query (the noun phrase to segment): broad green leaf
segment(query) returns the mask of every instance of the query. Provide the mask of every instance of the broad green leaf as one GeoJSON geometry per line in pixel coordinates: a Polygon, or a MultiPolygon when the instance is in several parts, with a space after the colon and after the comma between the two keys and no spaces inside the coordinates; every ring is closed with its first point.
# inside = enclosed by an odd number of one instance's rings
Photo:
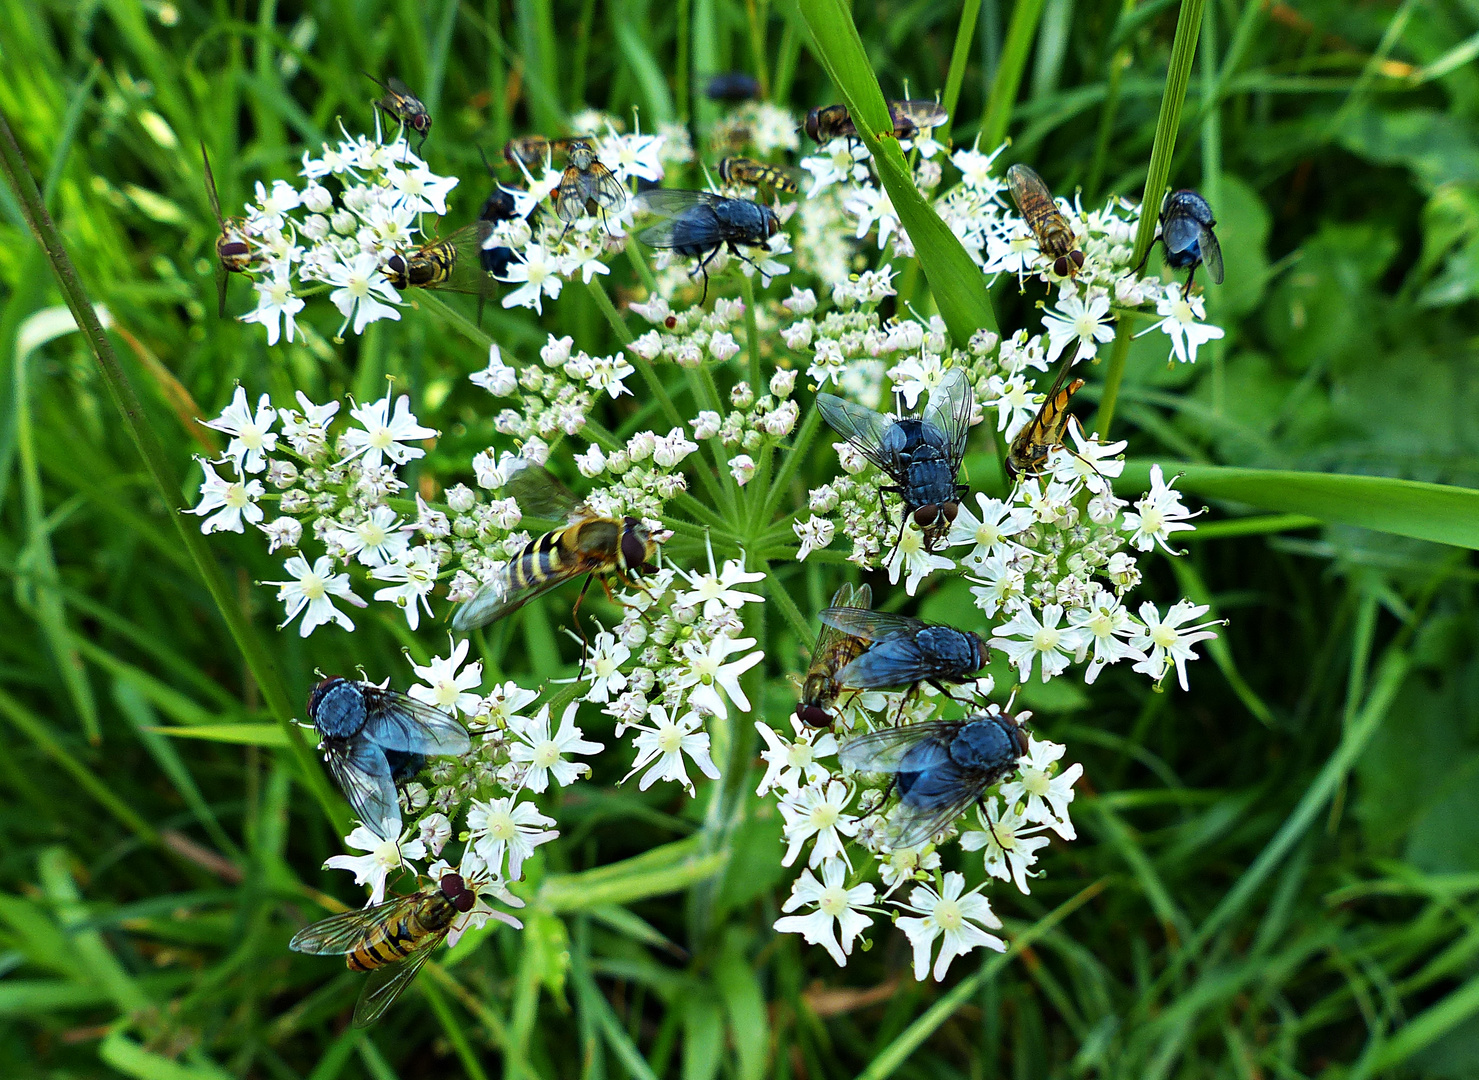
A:
{"type": "Polygon", "coordinates": [[[727,937],[714,971],[714,980],[723,1002],[738,1063],[738,1080],[761,1080],[765,1076],[770,1035],[765,999],[756,972],[746,957],[742,944],[743,937],[738,928],[733,928],[727,937]]]}
{"type": "Polygon", "coordinates": [[[150,728],[145,730],[175,737],[266,747],[283,748],[289,746],[287,737],[279,725],[262,723],[224,724],[183,727],[171,726],[150,728]]]}
{"type": "Polygon", "coordinates": [[[893,132],[888,109],[848,8],[842,0],[801,0],[799,6],[811,37],[812,48],[843,95],[860,136],[872,155],[881,180],[915,248],[938,309],[957,345],[963,346],[978,328],[998,329],[982,273],[957,239],[917,190],[893,132]]]}
{"type": "MultiPolygon", "coordinates": [[[[1176,488],[1205,498],[1230,500],[1267,510],[1304,515],[1327,522],[1345,524],[1470,549],[1479,549],[1479,490],[1385,477],[1169,463],[1160,466],[1167,477],[1180,474],[1176,488]]],[[[1116,485],[1129,498],[1148,487],[1150,462],[1130,460],[1116,485]]]]}

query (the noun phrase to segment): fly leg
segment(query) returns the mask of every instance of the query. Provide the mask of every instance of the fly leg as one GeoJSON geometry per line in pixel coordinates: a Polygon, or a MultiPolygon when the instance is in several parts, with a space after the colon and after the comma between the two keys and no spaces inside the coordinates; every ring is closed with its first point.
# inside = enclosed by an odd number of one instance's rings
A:
{"type": "Polygon", "coordinates": [[[1188,298],[1196,270],[1197,264],[1193,263],[1183,290],[1183,302],[1188,298]]]}
{"type": "Polygon", "coordinates": [[[595,575],[592,573],[587,575],[586,579],[576,599],[572,609],[572,620],[583,645],[583,650],[577,674],[577,682],[583,677],[584,669],[590,648],[590,643],[580,623],[578,615],[580,605],[595,575]]]}
{"type": "MultiPolygon", "coordinates": [[[[612,593],[608,582],[602,577],[601,583],[608,600],[621,607],[636,610],[641,618],[651,627],[655,628],[655,624],[645,610],[619,600],[612,593]]],[[[641,592],[656,601],[650,592],[642,583],[629,577],[620,570],[614,568],[611,572],[626,586],[634,591],[641,592]]]]}
{"type": "MultiPolygon", "coordinates": [[[[703,274],[704,284],[703,293],[701,297],[700,306],[702,306],[706,300],[709,277],[707,271],[707,266],[717,255],[723,248],[723,242],[717,245],[701,260],[696,272],[703,274]]],[[[690,273],[690,277],[694,276],[690,273]]]]}

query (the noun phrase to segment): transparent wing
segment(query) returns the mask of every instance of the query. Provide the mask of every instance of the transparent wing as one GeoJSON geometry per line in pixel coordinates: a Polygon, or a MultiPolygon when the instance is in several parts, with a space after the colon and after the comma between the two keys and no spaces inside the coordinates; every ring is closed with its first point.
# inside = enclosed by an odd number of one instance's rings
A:
{"type": "Polygon", "coordinates": [[[1222,256],[1219,243],[1211,227],[1201,224],[1199,239],[1200,249],[1203,262],[1213,282],[1219,285],[1223,283],[1224,275],[1222,256]]]}
{"type": "Polygon", "coordinates": [[[554,521],[573,521],[578,515],[580,501],[563,483],[543,466],[529,465],[512,474],[506,484],[506,490],[512,495],[523,512],[532,516],[554,521]]]}
{"type": "Polygon", "coordinates": [[[512,588],[506,571],[493,581],[483,585],[473,597],[456,610],[452,622],[453,630],[465,633],[491,623],[512,613],[539,596],[580,575],[583,571],[579,563],[573,563],[541,580],[533,582],[522,588],[512,588]]]}
{"type": "Polygon", "coordinates": [[[367,932],[383,923],[400,919],[424,899],[424,892],[402,897],[397,897],[371,907],[344,912],[314,923],[299,931],[289,942],[289,949],[297,952],[316,955],[340,955],[353,951],[367,932]]]}
{"type": "Polygon", "coordinates": [[[385,86],[390,92],[415,101],[419,101],[407,85],[395,77],[392,76],[387,78],[385,86]]]}
{"type": "Polygon", "coordinates": [[[628,198],[627,190],[604,164],[596,160],[582,176],[586,197],[594,201],[600,206],[613,212],[618,211],[625,206],[628,198]]]}
{"type": "Polygon", "coordinates": [[[911,685],[941,674],[942,666],[938,661],[927,658],[912,637],[894,636],[874,644],[868,650],[841,669],[835,677],[839,685],[852,689],[880,689],[911,685]]]}
{"type": "Polygon", "coordinates": [[[828,393],[818,393],[816,403],[828,425],[849,441],[873,464],[896,479],[899,464],[894,456],[885,452],[882,445],[883,435],[893,422],[892,418],[828,393]]]}
{"type": "Polygon", "coordinates": [[[654,189],[642,193],[635,197],[633,204],[637,212],[664,215],[676,215],[697,205],[707,205],[712,207],[723,201],[723,197],[707,191],[680,189],[654,189]]]}
{"type": "Polygon", "coordinates": [[[890,847],[899,848],[915,847],[925,842],[953,822],[980,798],[982,790],[978,784],[966,778],[956,796],[943,804],[928,809],[913,807],[905,803],[901,804],[888,835],[890,847]]]}
{"type": "Polygon", "coordinates": [[[722,243],[723,239],[719,221],[713,209],[700,203],[676,216],[669,218],[645,229],[638,236],[639,241],[653,248],[695,247],[704,248],[714,247],[722,243]],[[684,235],[679,236],[680,229],[684,235]]]}
{"type": "Polygon", "coordinates": [[[216,274],[218,301],[218,318],[224,318],[226,314],[226,305],[229,274],[224,265],[218,263],[216,274]]]}
{"type": "Polygon", "coordinates": [[[416,951],[400,960],[370,972],[356,1005],[353,1018],[353,1027],[363,1028],[373,1024],[394,1002],[411,982],[429,957],[432,950],[446,935],[445,930],[425,938],[416,951]]]}
{"type": "Polygon", "coordinates": [[[200,143],[204,168],[204,173],[209,202],[214,215],[224,229],[224,221],[219,202],[218,194],[204,141],[202,139],[200,143]]]}
{"type": "Polygon", "coordinates": [[[884,728],[852,738],[843,745],[838,754],[838,760],[846,768],[857,771],[887,773],[897,772],[904,756],[917,747],[924,749],[923,744],[933,742],[938,754],[928,753],[910,764],[920,766],[948,761],[947,741],[959,727],[959,723],[939,721],[918,723],[884,728]]]}
{"type": "Polygon", "coordinates": [[[920,128],[932,128],[940,126],[947,118],[948,114],[941,104],[924,98],[899,101],[889,101],[888,105],[891,116],[897,128],[900,121],[904,120],[920,128]]]}
{"type": "Polygon", "coordinates": [[[1054,205],[1051,194],[1045,183],[1036,172],[1029,167],[1021,164],[1016,164],[1007,170],[1006,179],[1008,188],[1019,211],[1025,217],[1030,217],[1029,207],[1040,201],[1045,201],[1050,206],[1054,205]]]}
{"type": "Polygon", "coordinates": [[[1169,215],[1162,228],[1162,238],[1168,250],[1172,252],[1181,252],[1190,248],[1198,239],[1203,228],[1200,222],[1185,214],[1169,215]]]}
{"type": "Polygon", "coordinates": [[[392,689],[365,685],[361,688],[366,702],[367,718],[361,734],[381,747],[402,752],[427,755],[463,755],[470,749],[470,736],[458,721],[435,707],[392,689]]]}
{"type": "Polygon", "coordinates": [[[585,212],[587,198],[580,171],[571,165],[565,169],[556,192],[556,212],[560,220],[570,223],[577,221],[585,212]]]}
{"type": "Polygon", "coordinates": [[[931,393],[922,418],[937,427],[945,436],[949,446],[952,467],[958,468],[964,454],[973,408],[973,390],[966,372],[957,368],[947,372],[940,383],[931,393]]]}
{"type": "Polygon", "coordinates": [[[443,242],[453,247],[456,257],[448,278],[428,287],[487,298],[496,294],[499,283],[484,270],[481,259],[483,243],[493,232],[493,223],[486,221],[476,221],[448,235],[443,242]]]}
{"type": "Polygon", "coordinates": [[[920,620],[892,613],[871,610],[861,606],[835,606],[824,610],[819,617],[824,624],[835,627],[845,633],[869,642],[879,641],[901,635],[913,635],[928,625],[920,620]]]}
{"type": "Polygon", "coordinates": [[[370,741],[356,737],[343,740],[334,740],[325,751],[325,759],[332,776],[365,826],[382,839],[393,840],[399,837],[401,826],[400,809],[389,767],[382,749],[370,741]]]}

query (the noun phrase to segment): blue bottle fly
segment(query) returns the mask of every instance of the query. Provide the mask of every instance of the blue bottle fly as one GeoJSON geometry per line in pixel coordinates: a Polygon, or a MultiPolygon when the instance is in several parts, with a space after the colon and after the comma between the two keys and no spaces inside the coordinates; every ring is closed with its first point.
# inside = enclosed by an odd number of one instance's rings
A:
{"type": "Polygon", "coordinates": [[[779,232],[780,224],[775,212],[768,207],[749,200],[723,197],[707,191],[663,189],[644,192],[636,197],[637,211],[666,215],[666,219],[643,230],[637,237],[641,242],[655,248],[672,250],[682,256],[701,259],[694,273],[703,275],[704,291],[701,303],[706,299],[708,280],[707,266],[720,251],[726,249],[737,258],[751,261],[739,251],[739,246],[760,247],[779,232]]]}
{"type": "Polygon", "coordinates": [[[1204,264],[1213,282],[1220,285],[1225,278],[1220,245],[1213,230],[1216,224],[1211,207],[1199,193],[1188,188],[1170,192],[1166,198],[1160,216],[1160,234],[1157,239],[1164,245],[1166,264],[1175,269],[1189,271],[1183,290],[1183,298],[1188,296],[1197,267],[1204,264]]]}
{"type": "Polygon", "coordinates": [[[866,643],[865,651],[836,673],[836,681],[840,687],[863,690],[906,687],[911,690],[924,681],[947,693],[944,683],[967,683],[989,660],[987,643],[978,634],[891,613],[862,608],[841,606],[828,608],[819,615],[822,622],[866,643]]]}
{"type": "Polygon", "coordinates": [[[1009,774],[1028,749],[1027,733],[1016,717],[997,710],[956,721],[932,722],[885,728],[850,739],[839,751],[839,762],[848,770],[892,774],[890,788],[898,793],[900,804],[888,842],[897,849],[920,845],[954,822],[970,806],[981,801],[989,787],[1009,774]]]}

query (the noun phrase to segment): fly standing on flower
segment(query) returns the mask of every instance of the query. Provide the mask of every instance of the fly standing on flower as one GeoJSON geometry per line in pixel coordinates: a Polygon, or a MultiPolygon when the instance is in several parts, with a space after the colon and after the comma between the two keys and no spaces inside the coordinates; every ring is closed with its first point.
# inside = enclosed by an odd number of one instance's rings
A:
{"type": "MultiPolygon", "coordinates": [[[[795,711],[797,718],[810,727],[830,728],[834,720],[834,708],[843,688],[838,680],[839,672],[859,656],[867,647],[866,641],[824,623],[813,650],[810,665],[802,685],[800,700],[795,711]]],[[[853,608],[866,610],[871,607],[872,594],[870,585],[865,584],[856,589],[846,582],[837,591],[831,601],[831,608],[853,608]]]]}
{"type": "Polygon", "coordinates": [[[946,684],[964,684],[989,662],[988,644],[978,634],[891,613],[843,606],[827,608],[819,615],[822,622],[862,641],[866,646],[862,653],[837,672],[836,681],[843,688],[861,690],[906,688],[905,701],[921,683],[927,683],[949,696],[946,684]]]}
{"type": "Polygon", "coordinates": [[[719,162],[717,168],[718,175],[727,184],[748,184],[790,194],[798,192],[798,184],[791,172],[783,167],[742,157],[726,157],[719,162]]]}
{"type": "Polygon", "coordinates": [[[364,73],[386,92],[384,97],[375,101],[375,106],[410,130],[415,132],[421,137],[417,149],[418,156],[432,127],[432,118],[424,105],[402,81],[390,76],[385,83],[371,75],[364,73]]]}
{"type": "Polygon", "coordinates": [[[572,616],[579,630],[578,609],[593,579],[599,579],[609,599],[611,595],[606,579],[613,575],[630,588],[641,588],[631,578],[655,570],[650,561],[658,548],[649,528],[633,517],[616,518],[597,515],[542,466],[527,466],[510,477],[507,487],[524,513],[553,520],[567,519],[569,525],[531,540],[502,570],[495,579],[483,585],[473,597],[458,608],[451,622],[455,630],[464,633],[496,621],[567,581],[586,574],[586,580],[573,606],[572,616]]]}
{"type": "Polygon", "coordinates": [[[628,191],[598,158],[590,141],[586,139],[575,139],[570,142],[566,167],[555,193],[556,215],[570,227],[583,216],[604,211],[618,212],[627,204],[628,191]]]}
{"type": "Polygon", "coordinates": [[[395,841],[401,832],[401,814],[395,786],[416,774],[427,756],[466,754],[472,745],[467,732],[455,719],[427,704],[399,692],[373,683],[334,676],[323,679],[312,689],[306,712],[320,736],[320,747],[332,775],[364,825],[383,840],[395,841]]]}
{"type": "Polygon", "coordinates": [[[478,296],[480,300],[494,294],[497,284],[483,267],[483,243],[492,235],[493,223],[480,220],[457,230],[444,238],[432,240],[406,255],[393,254],[383,263],[382,272],[396,289],[419,288],[438,289],[478,296]]]}
{"type": "MultiPolygon", "coordinates": [[[[1204,264],[1214,284],[1222,284],[1224,276],[1220,245],[1213,231],[1216,222],[1209,204],[1198,192],[1187,189],[1170,192],[1165,199],[1159,220],[1160,227],[1157,239],[1164,245],[1166,264],[1177,270],[1185,269],[1189,271],[1183,290],[1183,299],[1188,297],[1197,266],[1204,264]]],[[[1136,269],[1137,274],[1149,256],[1151,249],[1147,249],[1146,255],[1136,269]]]]}
{"type": "Polygon", "coordinates": [[[217,277],[218,295],[218,316],[224,318],[229,274],[250,272],[261,257],[257,247],[246,233],[243,219],[236,217],[225,218],[222,213],[217,190],[203,139],[201,145],[207,194],[214,215],[221,227],[215,243],[219,266],[217,277]]]}
{"type": "Polygon", "coordinates": [[[521,164],[529,170],[544,164],[555,155],[568,154],[574,140],[564,138],[551,140],[541,135],[526,135],[513,137],[506,143],[503,151],[505,160],[516,168],[521,164]]]}
{"type": "Polygon", "coordinates": [[[1007,170],[1006,181],[1013,200],[1036,239],[1041,254],[1053,260],[1053,273],[1060,278],[1075,276],[1084,264],[1084,256],[1078,245],[1078,240],[1067,219],[1059,209],[1050,191],[1039,175],[1027,165],[1015,164],[1007,170]]]}
{"type": "MultiPolygon", "coordinates": [[[[931,100],[892,100],[887,103],[893,125],[892,132],[879,132],[879,139],[890,135],[897,139],[911,139],[917,136],[920,130],[938,127],[946,121],[949,115],[939,103],[931,100]]],[[[820,145],[838,138],[854,139],[858,137],[857,130],[846,105],[835,104],[811,109],[802,125],[807,135],[820,145]]]]}
{"type": "Polygon", "coordinates": [[[477,891],[458,874],[445,873],[436,885],[407,896],[395,898],[367,908],[343,912],[313,924],[296,933],[288,945],[293,951],[315,955],[345,955],[347,969],[370,973],[356,1003],[353,1020],[354,1028],[366,1028],[381,1016],[412,981],[433,950],[446,938],[458,916],[470,912],[477,902],[477,891]]]}
{"type": "Polygon", "coordinates": [[[844,768],[856,771],[892,774],[889,789],[897,789],[900,807],[887,838],[892,848],[914,848],[942,832],[973,804],[980,803],[989,787],[1009,774],[1029,749],[1026,732],[1016,717],[997,709],[956,721],[929,722],[882,729],[850,739],[840,750],[837,758],[844,768]]]}
{"type": "Polygon", "coordinates": [[[701,305],[706,300],[708,280],[707,266],[720,250],[727,248],[735,257],[751,261],[739,251],[739,246],[762,247],[780,231],[779,217],[768,207],[749,200],[723,197],[707,191],[667,189],[646,192],[636,198],[638,211],[666,215],[666,219],[643,230],[638,237],[641,242],[655,248],[672,250],[681,256],[699,258],[700,262],[694,273],[703,274],[704,287],[701,305]]]}
{"type": "Polygon", "coordinates": [[[960,500],[969,490],[957,482],[974,406],[972,387],[963,369],[950,369],[931,393],[920,416],[887,416],[828,393],[817,394],[817,406],[827,423],[896,483],[878,488],[881,507],[884,491],[900,495],[904,504],[899,536],[910,516],[924,533],[926,550],[933,550],[958,514],[960,500]]]}
{"type": "Polygon", "coordinates": [[[1070,355],[1060,369],[1037,414],[1013,439],[1004,464],[1008,477],[1014,479],[1022,474],[1039,475],[1043,472],[1053,449],[1063,445],[1066,427],[1070,417],[1067,408],[1071,397],[1086,384],[1080,377],[1066,383],[1074,358],[1070,355]]]}

